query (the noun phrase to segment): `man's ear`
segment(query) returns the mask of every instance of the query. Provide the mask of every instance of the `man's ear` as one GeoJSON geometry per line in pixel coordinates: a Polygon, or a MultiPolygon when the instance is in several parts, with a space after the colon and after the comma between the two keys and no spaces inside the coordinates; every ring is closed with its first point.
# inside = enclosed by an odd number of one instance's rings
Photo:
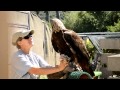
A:
{"type": "Polygon", "coordinates": [[[17,44],[20,45],[21,45],[21,41],[18,41],[17,44]]]}

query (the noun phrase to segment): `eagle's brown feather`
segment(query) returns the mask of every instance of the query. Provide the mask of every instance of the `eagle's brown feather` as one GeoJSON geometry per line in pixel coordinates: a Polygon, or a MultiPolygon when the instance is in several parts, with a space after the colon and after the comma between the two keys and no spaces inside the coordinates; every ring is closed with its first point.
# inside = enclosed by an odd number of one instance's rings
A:
{"type": "Polygon", "coordinates": [[[80,68],[84,69],[82,70],[87,72],[92,76],[94,76],[94,74],[91,67],[90,66],[90,58],[89,53],[86,47],[83,39],[79,36],[72,30],[66,29],[63,23],[58,19],[52,19],[51,23],[52,27],[52,36],[51,40],[53,47],[55,51],[61,54],[64,54],[70,57],[71,58],[70,62],[74,62],[80,66],[82,67],[80,68]]]}

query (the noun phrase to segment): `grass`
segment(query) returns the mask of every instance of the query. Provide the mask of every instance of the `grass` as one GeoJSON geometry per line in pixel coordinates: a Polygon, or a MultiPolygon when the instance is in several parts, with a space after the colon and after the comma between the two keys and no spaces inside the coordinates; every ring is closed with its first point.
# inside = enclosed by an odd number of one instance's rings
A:
{"type": "Polygon", "coordinates": [[[40,75],[40,79],[48,79],[47,76],[48,75],[40,75]]]}

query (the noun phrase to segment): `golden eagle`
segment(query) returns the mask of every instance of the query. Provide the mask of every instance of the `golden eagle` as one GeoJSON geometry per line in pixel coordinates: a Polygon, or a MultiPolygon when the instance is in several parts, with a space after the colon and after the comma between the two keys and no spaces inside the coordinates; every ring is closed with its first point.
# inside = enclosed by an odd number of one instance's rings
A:
{"type": "Polygon", "coordinates": [[[84,42],[82,38],[79,36],[72,30],[67,29],[62,22],[62,21],[56,18],[52,19],[50,23],[51,23],[52,29],[52,35],[51,40],[53,47],[56,52],[60,53],[60,55],[63,54],[68,56],[69,58],[70,56],[70,61],[68,62],[71,62],[75,64],[76,66],[76,70],[82,70],[89,73],[93,78],[94,74],[94,73],[90,65],[90,59],[89,54],[86,47],[84,42]]]}

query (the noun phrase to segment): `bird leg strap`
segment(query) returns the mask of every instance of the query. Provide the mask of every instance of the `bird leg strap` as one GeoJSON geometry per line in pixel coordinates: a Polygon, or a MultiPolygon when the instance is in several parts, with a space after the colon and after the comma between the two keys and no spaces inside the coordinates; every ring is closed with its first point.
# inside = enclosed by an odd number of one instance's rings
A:
{"type": "Polygon", "coordinates": [[[83,71],[80,65],[78,64],[76,64],[76,71],[83,71]]]}

